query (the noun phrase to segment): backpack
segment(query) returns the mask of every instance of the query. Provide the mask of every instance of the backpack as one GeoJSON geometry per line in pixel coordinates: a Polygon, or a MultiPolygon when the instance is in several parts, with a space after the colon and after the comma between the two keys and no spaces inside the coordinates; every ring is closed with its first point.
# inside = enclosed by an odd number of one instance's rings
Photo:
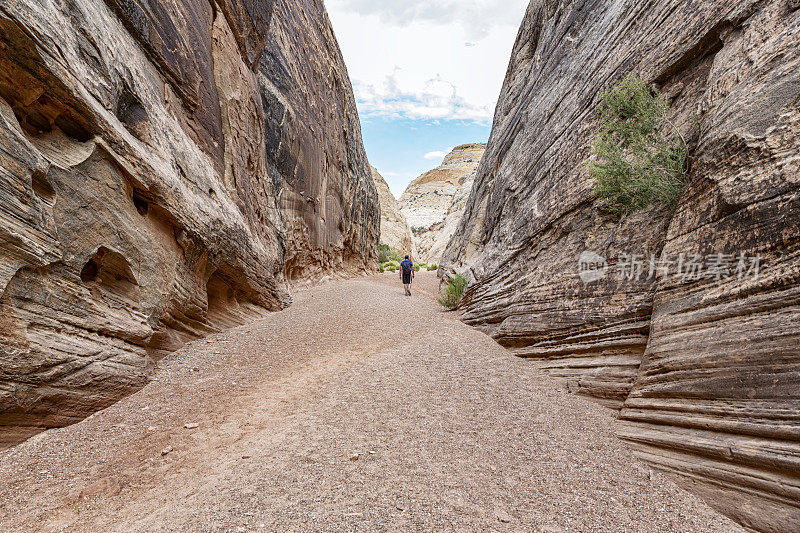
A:
{"type": "Polygon", "coordinates": [[[401,264],[402,270],[404,275],[410,275],[413,269],[413,264],[410,260],[406,260],[401,264]]]}

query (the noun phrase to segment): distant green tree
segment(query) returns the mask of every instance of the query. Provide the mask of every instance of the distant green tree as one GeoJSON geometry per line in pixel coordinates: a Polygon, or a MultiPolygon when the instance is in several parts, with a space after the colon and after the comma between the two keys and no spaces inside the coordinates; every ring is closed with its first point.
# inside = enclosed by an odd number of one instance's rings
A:
{"type": "Polygon", "coordinates": [[[669,107],[666,97],[657,93],[634,74],[629,74],[615,85],[604,92],[600,104],[600,128],[593,146],[597,159],[589,163],[590,171],[596,179],[595,191],[598,196],[606,201],[609,210],[619,214],[626,214],[638,211],[652,205],[662,205],[674,209],[682,194],[686,183],[687,145],[677,128],[666,118],[669,107]]]}
{"type": "Polygon", "coordinates": [[[390,262],[401,262],[404,256],[401,254],[393,250],[391,250],[389,246],[385,244],[380,244],[379,249],[379,264],[385,265],[390,262]]]}
{"type": "Polygon", "coordinates": [[[391,250],[389,246],[385,244],[380,244],[379,251],[379,263],[384,263],[388,262],[391,258],[391,250]]]}

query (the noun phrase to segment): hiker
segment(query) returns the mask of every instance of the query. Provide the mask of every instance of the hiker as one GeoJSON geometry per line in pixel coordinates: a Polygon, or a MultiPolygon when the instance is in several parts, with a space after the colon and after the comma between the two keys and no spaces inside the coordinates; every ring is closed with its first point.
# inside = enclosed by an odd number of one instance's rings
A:
{"type": "Polygon", "coordinates": [[[408,255],[406,255],[405,260],[401,263],[400,274],[401,279],[405,289],[406,296],[411,296],[411,292],[410,287],[413,281],[414,275],[414,263],[410,260],[408,255]]]}

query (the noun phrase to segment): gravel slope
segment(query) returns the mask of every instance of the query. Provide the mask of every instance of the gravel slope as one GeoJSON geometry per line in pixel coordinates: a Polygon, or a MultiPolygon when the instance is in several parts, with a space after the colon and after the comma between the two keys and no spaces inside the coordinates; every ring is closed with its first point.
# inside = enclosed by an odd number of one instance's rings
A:
{"type": "Polygon", "coordinates": [[[155,380],[140,392],[72,427],[46,432],[0,455],[0,523],[4,531],[382,531],[409,530],[510,531],[739,531],[736,526],[637,461],[613,435],[613,412],[564,392],[525,361],[513,357],[487,337],[459,322],[455,314],[442,312],[434,301],[437,281],[432,273],[420,275],[413,298],[406,298],[394,275],[331,283],[297,294],[294,307],[256,323],[189,345],[160,364],[155,380]]]}

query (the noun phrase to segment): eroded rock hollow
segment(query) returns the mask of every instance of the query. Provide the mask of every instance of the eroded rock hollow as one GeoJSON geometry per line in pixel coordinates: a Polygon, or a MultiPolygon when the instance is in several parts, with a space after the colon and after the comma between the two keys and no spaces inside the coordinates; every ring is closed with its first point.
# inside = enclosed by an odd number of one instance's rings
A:
{"type": "Polygon", "coordinates": [[[81,0],[54,3],[27,0],[0,3],[0,444],[13,443],[41,429],[71,424],[144,385],[153,362],[186,342],[290,304],[286,281],[319,277],[331,271],[353,273],[373,267],[377,252],[379,208],[363,146],[350,84],[322,2],[255,0],[172,0],[165,2],[81,0]]]}
{"type": "Polygon", "coordinates": [[[800,12],[795,1],[721,0],[689,3],[676,0],[589,2],[569,0],[533,0],[527,10],[496,111],[493,131],[461,223],[444,256],[445,271],[467,272],[473,281],[463,301],[464,319],[494,336],[499,342],[566,382],[570,389],[621,410],[621,436],[650,462],[677,475],[718,509],[752,528],[764,531],[800,531],[800,338],[800,223],[800,12]],[[601,90],[631,71],[669,96],[672,120],[689,142],[690,184],[675,212],[655,208],[622,218],[607,214],[593,192],[593,180],[587,168],[601,90]],[[579,257],[589,251],[606,260],[606,275],[587,284],[579,275],[579,257]],[[698,256],[706,269],[710,258],[726,258],[729,271],[677,276],[681,264],[698,256]],[[672,274],[650,276],[650,257],[672,260],[672,274]],[[641,270],[630,269],[635,254],[641,270]]]}

